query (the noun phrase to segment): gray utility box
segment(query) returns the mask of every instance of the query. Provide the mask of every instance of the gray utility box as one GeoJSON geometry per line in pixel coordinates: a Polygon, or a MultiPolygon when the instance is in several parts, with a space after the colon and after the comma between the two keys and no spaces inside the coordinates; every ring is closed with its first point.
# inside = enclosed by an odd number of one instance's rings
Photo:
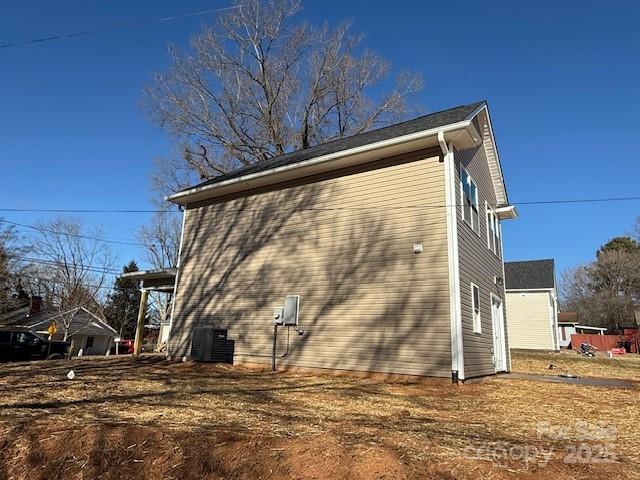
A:
{"type": "Polygon", "coordinates": [[[285,298],[284,310],[283,321],[283,325],[288,326],[294,326],[298,325],[299,309],[299,295],[287,295],[285,298]]]}
{"type": "Polygon", "coordinates": [[[297,326],[299,317],[299,295],[287,295],[285,298],[285,302],[284,307],[275,307],[273,313],[273,321],[274,325],[289,326],[297,326]]]}

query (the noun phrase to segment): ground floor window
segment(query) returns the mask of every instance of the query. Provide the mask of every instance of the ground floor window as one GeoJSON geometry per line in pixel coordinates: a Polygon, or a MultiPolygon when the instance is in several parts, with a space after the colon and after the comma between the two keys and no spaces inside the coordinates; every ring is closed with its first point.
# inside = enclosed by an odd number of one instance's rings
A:
{"type": "Polygon", "coordinates": [[[481,333],[481,318],[480,299],[480,295],[479,288],[476,284],[471,284],[472,309],[473,315],[473,329],[474,333],[481,333]]]}

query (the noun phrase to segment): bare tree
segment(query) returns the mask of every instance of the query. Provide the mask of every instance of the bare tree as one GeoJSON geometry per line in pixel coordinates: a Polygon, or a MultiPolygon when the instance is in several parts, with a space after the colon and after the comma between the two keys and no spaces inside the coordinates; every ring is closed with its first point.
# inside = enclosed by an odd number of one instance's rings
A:
{"type": "MultiPolygon", "coordinates": [[[[181,232],[181,219],[169,213],[156,213],[148,226],[143,226],[139,231],[137,237],[145,250],[144,260],[154,269],[174,268],[177,266],[181,232]]],[[[150,313],[152,318],[157,318],[162,324],[167,321],[170,313],[172,298],[172,294],[153,292],[150,296],[150,313]]]]}
{"type": "Polygon", "coordinates": [[[373,90],[385,83],[390,72],[389,63],[369,50],[359,50],[362,36],[350,34],[350,25],[345,23],[332,30],[326,25],[319,27],[296,20],[302,6],[298,0],[242,0],[235,3],[242,6],[222,15],[216,24],[192,38],[190,52],[186,53],[170,48],[172,66],[166,73],[156,75],[154,83],[145,90],[146,103],[153,119],[168,130],[181,146],[180,159],[159,160],[153,186],[164,192],[189,185],[197,177],[205,179],[223,174],[234,168],[334,139],[356,134],[397,121],[408,115],[407,98],[422,88],[422,76],[405,72],[398,74],[395,84],[387,93],[374,98],[373,90]]]}
{"type": "Polygon", "coordinates": [[[37,270],[38,289],[43,292],[48,304],[62,313],[62,331],[65,342],[68,338],[72,316],[69,312],[79,307],[84,307],[94,312],[101,309],[102,290],[113,273],[114,258],[107,244],[100,240],[102,233],[98,230],[87,232],[83,231],[82,224],[75,220],[61,218],[38,225],[38,234],[33,238],[31,250],[37,259],[35,266],[37,270]]]}
{"type": "Polygon", "coordinates": [[[23,280],[23,275],[26,269],[25,263],[22,260],[22,256],[27,254],[27,250],[14,226],[6,226],[0,222],[0,313],[9,311],[18,306],[28,297],[23,280]]]}
{"type": "Polygon", "coordinates": [[[596,261],[589,264],[568,270],[563,275],[561,286],[562,303],[565,309],[578,311],[581,322],[592,325],[606,327],[613,331],[618,330],[622,324],[635,323],[635,313],[640,306],[640,250],[632,250],[621,248],[600,249],[596,261]]]}

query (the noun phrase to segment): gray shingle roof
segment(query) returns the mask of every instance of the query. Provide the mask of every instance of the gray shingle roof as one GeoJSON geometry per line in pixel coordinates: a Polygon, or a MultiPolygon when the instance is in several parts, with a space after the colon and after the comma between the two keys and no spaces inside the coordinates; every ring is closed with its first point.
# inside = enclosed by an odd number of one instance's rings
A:
{"type": "Polygon", "coordinates": [[[506,289],[518,290],[525,289],[530,289],[555,288],[555,271],[553,258],[544,260],[505,262],[505,285],[506,289]]]}
{"type": "Polygon", "coordinates": [[[430,130],[463,121],[469,119],[471,114],[486,103],[484,100],[419,117],[411,120],[352,136],[325,143],[305,149],[299,150],[265,160],[250,166],[244,167],[206,181],[187,189],[196,188],[211,185],[243,176],[256,173],[283,166],[295,164],[312,158],[337,152],[381,141],[426,130],[430,130]]]}
{"type": "MultiPolygon", "coordinates": [[[[61,313],[54,310],[45,310],[35,314],[27,316],[29,308],[27,307],[12,312],[12,315],[3,316],[0,320],[0,327],[21,328],[27,328],[33,332],[46,331],[48,326],[51,321],[60,321],[61,313]]],[[[90,336],[99,336],[101,335],[114,336],[115,332],[102,321],[97,320],[94,316],[88,313],[82,309],[78,309],[74,314],[69,325],[69,335],[73,335],[77,333],[90,336]]],[[[62,334],[60,325],[58,329],[59,334],[62,334]]]]}

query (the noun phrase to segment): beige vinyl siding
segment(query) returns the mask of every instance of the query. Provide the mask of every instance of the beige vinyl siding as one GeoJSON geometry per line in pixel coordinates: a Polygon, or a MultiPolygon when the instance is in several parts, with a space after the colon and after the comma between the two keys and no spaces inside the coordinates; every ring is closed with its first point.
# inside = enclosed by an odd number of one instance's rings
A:
{"type": "MultiPolygon", "coordinates": [[[[464,167],[478,187],[480,228],[478,234],[463,220],[462,208],[457,207],[457,222],[462,322],[465,374],[465,379],[495,373],[493,358],[493,333],[491,299],[491,293],[504,300],[504,288],[494,284],[494,276],[503,277],[502,258],[492,252],[487,245],[487,224],[485,210],[485,201],[492,205],[496,205],[496,197],[483,146],[471,149],[455,151],[454,156],[456,176],[456,197],[461,205],[460,166],[464,167]],[[481,333],[474,333],[471,290],[471,283],[478,285],[480,291],[481,333]]],[[[509,366],[508,339],[505,338],[506,345],[507,364],[509,366]]],[[[505,308],[505,320],[508,313],[505,308]]],[[[505,337],[508,337],[505,325],[505,337]]]]}
{"type": "Polygon", "coordinates": [[[441,376],[451,375],[447,245],[445,216],[444,169],[437,150],[432,149],[308,178],[190,208],[186,213],[181,267],[169,351],[172,356],[189,355],[192,325],[214,325],[228,329],[228,337],[235,342],[235,361],[270,363],[273,336],[272,309],[283,304],[286,294],[300,294],[299,328],[304,330],[303,337],[286,328],[278,328],[278,365],[441,376]],[[423,253],[413,254],[413,244],[423,243],[423,253]]]}
{"type": "Polygon", "coordinates": [[[554,346],[551,325],[551,297],[549,292],[543,291],[528,291],[524,292],[510,291],[507,295],[507,304],[509,311],[508,329],[510,340],[510,347],[518,349],[530,349],[553,350],[554,346]]]}

